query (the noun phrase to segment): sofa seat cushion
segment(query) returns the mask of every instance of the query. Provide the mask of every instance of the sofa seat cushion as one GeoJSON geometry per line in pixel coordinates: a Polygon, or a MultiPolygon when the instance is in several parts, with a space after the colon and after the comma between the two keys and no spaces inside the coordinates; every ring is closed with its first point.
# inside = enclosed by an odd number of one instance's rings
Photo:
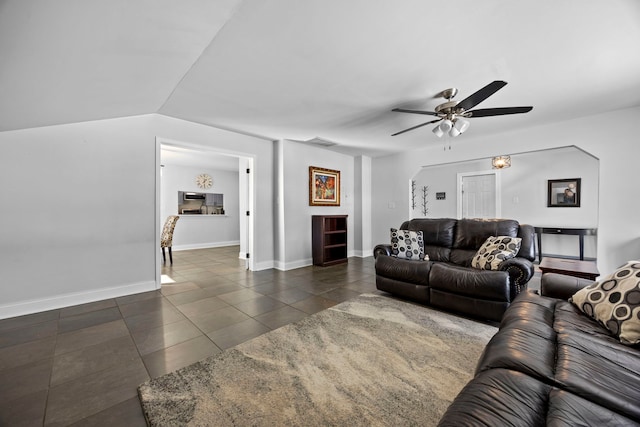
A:
{"type": "Polygon", "coordinates": [[[381,254],[376,258],[375,263],[376,274],[383,277],[413,284],[425,286],[429,286],[429,275],[432,264],[430,261],[420,261],[397,258],[381,254]]]}
{"type": "Polygon", "coordinates": [[[475,270],[444,263],[435,263],[431,268],[429,285],[433,288],[450,293],[488,300],[510,302],[510,294],[509,277],[506,272],[498,271],[489,271],[475,270]]]}

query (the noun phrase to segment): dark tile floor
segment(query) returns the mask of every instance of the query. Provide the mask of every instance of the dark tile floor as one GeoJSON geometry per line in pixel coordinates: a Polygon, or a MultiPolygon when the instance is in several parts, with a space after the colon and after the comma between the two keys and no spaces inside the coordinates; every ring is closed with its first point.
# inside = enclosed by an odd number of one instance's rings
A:
{"type": "Polygon", "coordinates": [[[366,292],[375,292],[373,258],[350,258],[348,263],[329,267],[307,267],[283,272],[276,270],[249,272],[238,258],[239,247],[174,252],[174,265],[164,268],[162,290],[112,299],[0,321],[0,426],[146,426],[137,395],[137,386],[146,380],[188,365],[240,343],[366,292]]]}

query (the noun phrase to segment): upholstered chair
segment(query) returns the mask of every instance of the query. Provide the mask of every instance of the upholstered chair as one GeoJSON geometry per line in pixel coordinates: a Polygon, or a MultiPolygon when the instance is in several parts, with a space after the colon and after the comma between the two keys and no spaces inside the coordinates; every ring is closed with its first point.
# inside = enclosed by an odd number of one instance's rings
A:
{"type": "Polygon", "coordinates": [[[166,264],[166,259],[165,248],[168,248],[170,263],[173,264],[172,257],[172,241],[174,229],[179,216],[175,215],[167,216],[163,229],[161,237],[161,244],[163,259],[163,263],[166,264]]]}

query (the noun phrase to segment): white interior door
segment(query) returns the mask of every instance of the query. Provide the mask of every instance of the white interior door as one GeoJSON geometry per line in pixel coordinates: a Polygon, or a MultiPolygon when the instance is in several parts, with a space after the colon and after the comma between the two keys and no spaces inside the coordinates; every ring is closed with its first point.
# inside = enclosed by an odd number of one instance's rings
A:
{"type": "Polygon", "coordinates": [[[495,171],[459,174],[458,185],[458,216],[461,218],[495,218],[500,216],[499,189],[498,176],[495,171]]]}

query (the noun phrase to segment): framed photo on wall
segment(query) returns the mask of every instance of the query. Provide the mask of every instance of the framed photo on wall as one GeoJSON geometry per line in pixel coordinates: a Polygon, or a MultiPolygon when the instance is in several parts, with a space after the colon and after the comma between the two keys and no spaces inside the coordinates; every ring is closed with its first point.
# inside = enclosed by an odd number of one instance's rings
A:
{"type": "Polygon", "coordinates": [[[573,178],[571,179],[564,179],[548,180],[548,207],[580,207],[581,187],[581,178],[573,178]]]}
{"type": "Polygon", "coordinates": [[[309,206],[340,206],[340,171],[310,166],[309,169],[309,206]]]}

